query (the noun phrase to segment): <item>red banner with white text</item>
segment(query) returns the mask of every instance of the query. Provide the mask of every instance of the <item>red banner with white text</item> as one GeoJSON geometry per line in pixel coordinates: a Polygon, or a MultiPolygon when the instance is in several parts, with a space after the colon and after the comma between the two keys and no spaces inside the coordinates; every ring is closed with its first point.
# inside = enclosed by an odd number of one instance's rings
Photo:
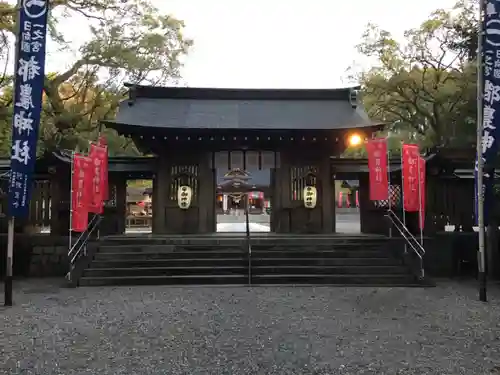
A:
{"type": "Polygon", "coordinates": [[[77,232],[84,232],[88,226],[88,221],[89,205],[91,196],[92,176],[92,167],[90,158],[79,154],[74,154],[72,162],[72,170],[71,209],[71,230],[77,232]]]}
{"type": "Polygon", "coordinates": [[[403,186],[404,210],[408,212],[418,212],[420,204],[419,199],[419,186],[418,182],[419,178],[418,171],[418,162],[420,155],[418,145],[412,144],[404,144],[402,147],[402,160],[403,186]]]}
{"type": "Polygon", "coordinates": [[[419,174],[419,179],[418,183],[419,183],[420,198],[419,217],[419,228],[424,229],[425,221],[425,213],[426,191],[426,160],[419,156],[419,162],[418,166],[419,174]]]}
{"type": "Polygon", "coordinates": [[[91,144],[90,149],[89,156],[91,160],[92,166],[92,192],[90,204],[89,209],[90,212],[98,214],[103,214],[104,190],[104,174],[103,167],[107,158],[107,147],[95,144],[91,144]]]}
{"type": "Polygon", "coordinates": [[[103,190],[102,188],[103,194],[103,201],[105,201],[109,200],[109,195],[108,174],[108,150],[107,141],[105,137],[104,136],[100,136],[98,141],[98,145],[104,147],[106,150],[105,156],[102,168],[102,182],[103,190]]]}
{"type": "Polygon", "coordinates": [[[388,166],[387,147],[387,142],[385,138],[380,138],[378,139],[374,139],[367,141],[366,148],[368,157],[369,179],[370,184],[369,187],[370,200],[389,200],[388,166]]]}

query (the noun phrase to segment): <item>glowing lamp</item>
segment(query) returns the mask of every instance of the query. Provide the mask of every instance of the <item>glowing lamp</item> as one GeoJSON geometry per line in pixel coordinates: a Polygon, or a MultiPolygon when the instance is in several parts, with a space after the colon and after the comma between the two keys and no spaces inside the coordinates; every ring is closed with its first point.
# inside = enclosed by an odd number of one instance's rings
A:
{"type": "Polygon", "coordinates": [[[353,134],[349,136],[348,141],[348,146],[353,147],[359,146],[361,145],[363,141],[360,135],[358,134],[353,134]]]}

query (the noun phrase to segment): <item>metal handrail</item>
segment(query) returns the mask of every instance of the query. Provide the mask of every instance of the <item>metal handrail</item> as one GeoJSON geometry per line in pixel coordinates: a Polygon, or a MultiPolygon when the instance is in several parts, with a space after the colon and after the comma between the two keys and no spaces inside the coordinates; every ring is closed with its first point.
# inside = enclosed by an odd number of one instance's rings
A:
{"type": "Polygon", "coordinates": [[[389,209],[386,217],[388,217],[403,237],[407,243],[414,252],[418,257],[419,259],[420,273],[419,278],[422,279],[424,278],[425,274],[423,262],[423,257],[425,254],[425,250],[423,247],[394,212],[389,209]]]}
{"type": "MultiPolygon", "coordinates": [[[[408,229],[406,226],[396,214],[395,212],[390,209],[388,211],[389,215],[388,215],[391,220],[397,227],[399,223],[399,226],[398,231],[399,229],[401,233],[400,227],[401,228],[406,232],[407,236],[403,236],[406,238],[407,237],[413,241],[418,249],[422,256],[425,255],[425,250],[423,246],[408,229]],[[397,223],[392,219],[395,218],[397,222],[397,223]]],[[[400,234],[404,235],[403,233],[400,234]]]]}
{"type": "Polygon", "coordinates": [[[400,233],[414,252],[415,252],[418,257],[422,259],[423,255],[419,250],[418,248],[420,245],[419,243],[409,240],[412,238],[411,237],[406,235],[403,230],[399,227],[397,223],[390,218],[392,222],[396,227],[400,233]],[[417,247],[415,246],[416,244],[417,246],[417,247]]]}
{"type": "Polygon", "coordinates": [[[85,247],[90,237],[93,232],[98,226],[102,219],[101,215],[95,215],[91,220],[86,231],[80,234],[76,241],[68,251],[68,256],[71,260],[70,261],[70,266],[71,268],[80,255],[81,252],[85,247]]]}

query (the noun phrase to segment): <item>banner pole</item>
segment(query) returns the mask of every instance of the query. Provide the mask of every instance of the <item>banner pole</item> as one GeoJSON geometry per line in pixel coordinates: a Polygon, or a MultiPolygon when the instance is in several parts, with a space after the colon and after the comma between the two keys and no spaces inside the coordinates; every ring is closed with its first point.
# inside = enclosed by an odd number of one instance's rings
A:
{"type": "Polygon", "coordinates": [[[387,150],[386,154],[387,160],[387,164],[388,184],[388,200],[389,204],[388,205],[390,210],[392,206],[390,200],[391,196],[391,174],[390,161],[391,155],[390,150],[388,146],[388,142],[386,137],[386,146],[387,150]]]}
{"type": "MultiPolygon", "coordinates": [[[[6,260],[6,273],[4,283],[4,304],[7,308],[13,306],[13,255],[14,237],[15,217],[10,214],[8,221],[7,255],[6,260]]],[[[14,56],[14,74],[16,77],[14,81],[14,86],[18,79],[15,73],[18,71],[20,50],[21,46],[21,16],[22,0],[18,0],[16,3],[16,16],[15,20],[16,40],[14,56]]],[[[12,160],[11,161],[10,174],[9,176],[11,181],[13,179],[12,160]]],[[[14,103],[16,93],[14,92],[14,103]]],[[[13,91],[16,91],[15,87],[13,91]]]]}
{"type": "MultiPolygon", "coordinates": [[[[386,144],[386,150],[387,166],[388,184],[388,188],[387,186],[388,192],[388,201],[387,199],[388,205],[388,211],[392,211],[391,190],[391,170],[390,159],[391,155],[389,147],[388,140],[389,136],[385,138],[386,144]]],[[[392,223],[389,219],[388,221],[389,227],[389,237],[392,237],[392,223]]]]}
{"type": "Polygon", "coordinates": [[[479,291],[479,300],[483,302],[487,302],[485,263],[485,234],[484,211],[484,186],[483,181],[484,167],[482,147],[483,133],[483,43],[483,28],[485,4],[485,0],[479,0],[479,10],[477,59],[477,149],[477,189],[477,220],[479,229],[478,232],[478,269],[479,291]]]}
{"type": "Polygon", "coordinates": [[[13,252],[14,234],[14,230],[15,218],[11,216],[8,220],[8,233],[7,256],[7,264],[4,288],[4,302],[5,306],[13,306],[13,252]]]}
{"type": "MultiPolygon", "coordinates": [[[[401,168],[401,188],[402,196],[401,194],[402,200],[402,219],[404,227],[406,227],[405,209],[404,204],[405,200],[404,187],[404,176],[403,157],[404,159],[403,152],[403,142],[401,142],[401,150],[400,154],[401,168]]],[[[407,244],[405,240],[404,252],[406,255],[407,251],[407,244]]]]}
{"type": "Polygon", "coordinates": [[[72,234],[73,214],[73,205],[72,207],[73,201],[73,193],[74,195],[73,188],[73,184],[74,164],[74,153],[72,150],[71,155],[71,163],[70,184],[70,199],[69,206],[70,204],[69,230],[69,250],[67,251],[71,251],[72,247],[72,234]]]}
{"type": "Polygon", "coordinates": [[[418,164],[418,190],[419,196],[418,194],[419,204],[419,224],[418,222],[420,229],[420,243],[423,248],[423,227],[422,206],[422,201],[421,180],[421,163],[422,161],[420,155],[417,160],[418,164]]]}

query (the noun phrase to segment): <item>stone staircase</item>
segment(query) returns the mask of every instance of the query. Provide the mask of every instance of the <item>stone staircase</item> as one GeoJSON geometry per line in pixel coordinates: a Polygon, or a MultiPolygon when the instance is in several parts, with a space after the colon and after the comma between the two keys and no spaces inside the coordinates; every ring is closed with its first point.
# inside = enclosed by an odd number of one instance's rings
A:
{"type": "Polygon", "coordinates": [[[182,237],[148,238],[113,238],[102,240],[78,282],[79,286],[122,285],[249,285],[307,284],[312,285],[330,284],[341,285],[399,286],[423,286],[425,282],[416,278],[399,255],[403,248],[401,240],[370,236],[357,237],[339,236],[322,237],[312,236],[252,238],[252,252],[249,260],[245,239],[232,236],[225,237],[207,236],[190,238],[182,237]]]}

